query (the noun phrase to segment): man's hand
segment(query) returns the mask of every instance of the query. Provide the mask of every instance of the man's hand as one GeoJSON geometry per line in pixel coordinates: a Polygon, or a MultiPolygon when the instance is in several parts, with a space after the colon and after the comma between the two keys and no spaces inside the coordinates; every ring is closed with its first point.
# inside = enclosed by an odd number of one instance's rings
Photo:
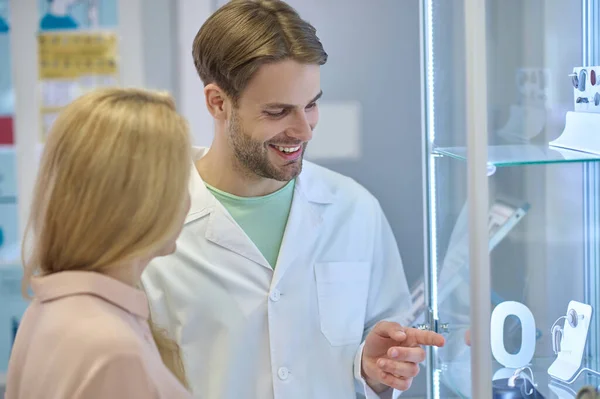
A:
{"type": "Polygon", "coordinates": [[[378,393],[385,391],[389,387],[402,391],[409,389],[415,376],[419,373],[419,363],[425,360],[425,351],[421,345],[442,347],[445,342],[444,337],[434,332],[402,327],[398,323],[387,322],[380,322],[373,329],[366,338],[362,356],[362,374],[369,386],[378,393]]]}

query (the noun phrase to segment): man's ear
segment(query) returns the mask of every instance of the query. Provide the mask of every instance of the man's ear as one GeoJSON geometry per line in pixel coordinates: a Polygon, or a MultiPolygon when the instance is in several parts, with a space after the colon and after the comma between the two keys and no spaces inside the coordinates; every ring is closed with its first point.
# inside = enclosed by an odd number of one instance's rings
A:
{"type": "Polygon", "coordinates": [[[209,112],[215,119],[220,120],[225,120],[227,117],[230,101],[229,97],[225,94],[221,88],[215,84],[212,83],[205,86],[204,91],[205,99],[207,108],[209,112]]]}

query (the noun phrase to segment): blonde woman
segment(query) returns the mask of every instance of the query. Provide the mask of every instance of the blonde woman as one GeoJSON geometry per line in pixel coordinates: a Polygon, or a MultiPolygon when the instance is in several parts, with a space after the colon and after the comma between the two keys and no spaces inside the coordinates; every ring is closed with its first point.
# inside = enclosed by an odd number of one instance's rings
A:
{"type": "Polygon", "coordinates": [[[149,326],[149,309],[144,292],[138,289],[141,273],[152,258],[172,253],[189,207],[188,180],[191,167],[190,143],[186,122],[176,111],[173,102],[168,96],[142,90],[109,89],[86,94],[66,107],[54,124],[46,143],[36,184],[27,235],[31,256],[25,260],[24,290],[31,288],[33,299],[22,320],[9,363],[6,399],[184,398],[192,398],[186,386],[178,346],[157,329],[149,326]]]}

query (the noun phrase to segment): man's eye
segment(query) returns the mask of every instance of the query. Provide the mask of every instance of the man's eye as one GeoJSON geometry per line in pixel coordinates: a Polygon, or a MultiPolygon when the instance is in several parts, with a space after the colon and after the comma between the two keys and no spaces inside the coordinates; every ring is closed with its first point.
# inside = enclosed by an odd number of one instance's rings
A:
{"type": "Polygon", "coordinates": [[[278,112],[269,111],[265,111],[265,114],[271,117],[281,117],[287,114],[288,111],[285,109],[282,110],[278,112]]]}
{"type": "Polygon", "coordinates": [[[305,108],[308,109],[310,109],[308,110],[315,108],[317,104],[316,103],[312,103],[310,104],[305,108]]]}

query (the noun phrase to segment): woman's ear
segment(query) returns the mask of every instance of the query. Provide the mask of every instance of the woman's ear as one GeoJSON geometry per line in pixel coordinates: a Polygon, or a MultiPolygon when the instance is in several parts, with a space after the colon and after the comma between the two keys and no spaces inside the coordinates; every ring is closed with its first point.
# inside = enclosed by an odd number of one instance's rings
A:
{"type": "Polygon", "coordinates": [[[207,108],[209,112],[215,119],[219,120],[223,120],[227,118],[227,110],[229,99],[219,86],[212,84],[205,85],[204,92],[206,103],[207,108]]]}

